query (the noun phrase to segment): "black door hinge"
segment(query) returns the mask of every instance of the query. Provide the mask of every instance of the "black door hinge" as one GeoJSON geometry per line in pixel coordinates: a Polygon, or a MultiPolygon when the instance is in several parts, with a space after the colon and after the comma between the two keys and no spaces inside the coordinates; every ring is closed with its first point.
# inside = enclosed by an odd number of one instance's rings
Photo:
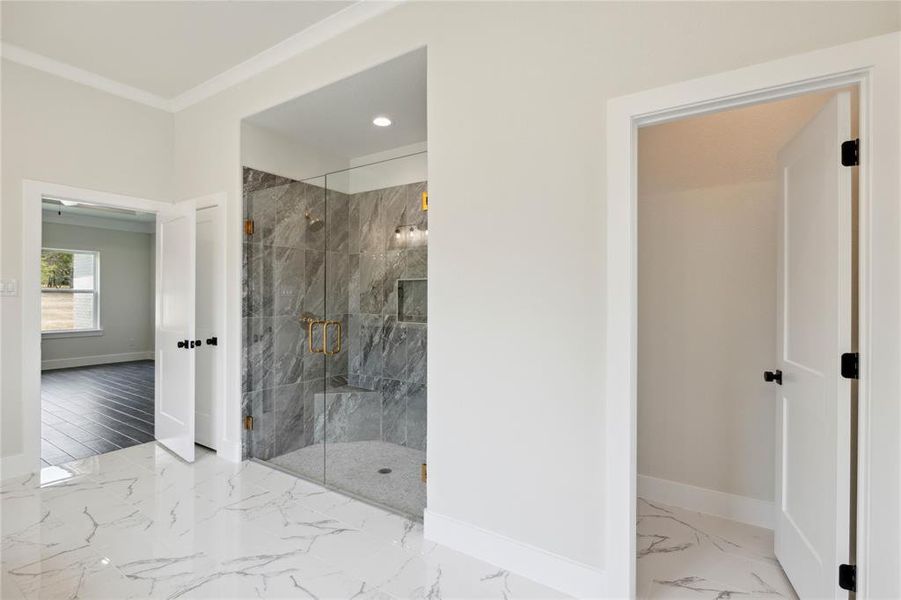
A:
{"type": "Polygon", "coordinates": [[[841,162],[843,166],[859,166],[859,139],[847,140],[841,144],[841,162]]]}
{"type": "Polygon", "coordinates": [[[842,377],[849,379],[859,379],[859,353],[845,353],[841,355],[841,362],[840,369],[842,377]]]}
{"type": "Polygon", "coordinates": [[[248,415],[244,417],[244,429],[247,430],[252,430],[253,428],[254,420],[252,416],[248,415]]]}
{"type": "Polygon", "coordinates": [[[841,588],[849,591],[856,592],[856,565],[840,564],[839,567],[839,572],[838,583],[841,588]]]}

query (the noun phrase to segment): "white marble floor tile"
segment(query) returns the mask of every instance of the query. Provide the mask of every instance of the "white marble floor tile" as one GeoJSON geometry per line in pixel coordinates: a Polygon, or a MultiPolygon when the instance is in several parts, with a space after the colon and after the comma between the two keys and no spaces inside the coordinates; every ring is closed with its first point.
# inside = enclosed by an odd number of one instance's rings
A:
{"type": "Polygon", "coordinates": [[[422,525],[256,463],[231,464],[200,448],[195,464],[186,464],[156,444],[145,444],[55,467],[39,476],[0,482],[0,595],[3,599],[72,598],[92,599],[183,598],[298,598],[384,600],[411,598],[564,598],[562,594],[488,564],[423,540],[422,525]]]}
{"type": "Polygon", "coordinates": [[[797,597],[774,555],[772,531],[713,516],[638,499],[638,538],[637,543],[638,561],[636,591],[639,598],[724,598],[737,596],[793,599],[797,597]]]}

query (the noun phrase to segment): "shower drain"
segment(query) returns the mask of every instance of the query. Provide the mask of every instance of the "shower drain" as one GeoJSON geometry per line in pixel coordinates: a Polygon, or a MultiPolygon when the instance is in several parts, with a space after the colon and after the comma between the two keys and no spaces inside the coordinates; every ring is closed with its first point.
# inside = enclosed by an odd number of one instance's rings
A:
{"type": "Polygon", "coordinates": [[[388,474],[392,472],[392,469],[390,468],[384,467],[386,468],[381,468],[376,471],[380,474],[388,474]]]}

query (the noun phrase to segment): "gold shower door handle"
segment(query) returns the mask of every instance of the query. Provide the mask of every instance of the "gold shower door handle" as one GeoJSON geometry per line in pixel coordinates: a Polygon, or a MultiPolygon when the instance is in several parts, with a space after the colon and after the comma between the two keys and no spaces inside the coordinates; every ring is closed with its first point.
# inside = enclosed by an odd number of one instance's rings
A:
{"type": "Polygon", "coordinates": [[[340,321],[328,320],[330,321],[324,321],[323,340],[323,347],[325,355],[334,355],[341,352],[342,344],[342,325],[340,321]],[[327,347],[328,333],[328,327],[333,326],[337,327],[337,348],[330,351],[327,347]]]}
{"type": "Polygon", "coordinates": [[[308,325],[308,349],[310,353],[315,353],[326,354],[326,340],[327,334],[326,330],[328,322],[323,320],[317,320],[310,318],[302,319],[306,321],[308,325]],[[313,329],[315,325],[324,325],[323,329],[322,344],[321,348],[314,348],[313,343],[313,329]]]}

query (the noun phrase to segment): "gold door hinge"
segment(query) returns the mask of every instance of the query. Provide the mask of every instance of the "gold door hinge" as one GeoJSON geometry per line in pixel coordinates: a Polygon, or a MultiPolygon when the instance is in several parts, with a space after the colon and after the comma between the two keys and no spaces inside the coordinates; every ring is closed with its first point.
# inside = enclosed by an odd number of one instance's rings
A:
{"type": "Polygon", "coordinates": [[[426,482],[427,480],[427,465],[428,464],[425,463],[421,464],[421,478],[422,482],[426,482]]]}
{"type": "Polygon", "coordinates": [[[428,192],[424,190],[421,194],[421,210],[424,211],[428,211],[428,192]]]}
{"type": "Polygon", "coordinates": [[[247,430],[252,430],[253,428],[253,421],[254,421],[253,417],[248,415],[244,417],[244,429],[247,430]]]}
{"type": "Polygon", "coordinates": [[[251,219],[246,219],[244,222],[244,232],[247,236],[254,234],[254,221],[251,219]]]}

